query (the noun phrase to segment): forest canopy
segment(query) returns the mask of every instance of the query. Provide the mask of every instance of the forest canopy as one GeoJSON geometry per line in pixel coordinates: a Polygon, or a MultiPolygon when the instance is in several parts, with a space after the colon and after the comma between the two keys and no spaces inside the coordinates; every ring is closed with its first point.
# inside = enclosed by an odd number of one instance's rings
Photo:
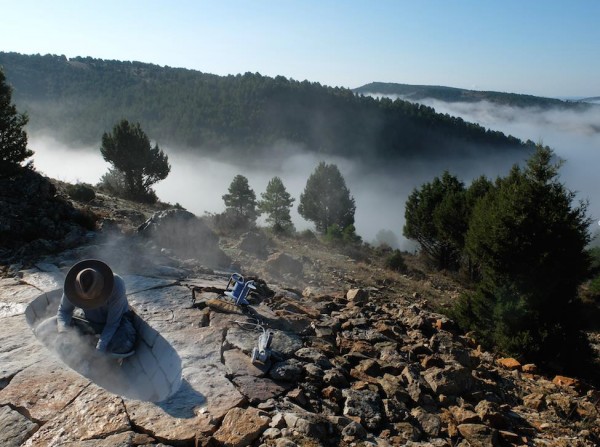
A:
{"type": "Polygon", "coordinates": [[[124,117],[151,131],[153,136],[165,144],[185,148],[203,148],[207,150],[229,146],[246,155],[255,155],[262,149],[279,144],[283,141],[298,144],[316,153],[374,160],[387,160],[394,158],[471,155],[473,150],[495,152],[534,146],[532,142],[525,143],[516,138],[449,115],[436,113],[433,108],[400,100],[380,99],[358,95],[350,89],[324,86],[314,82],[293,80],[280,76],[274,78],[255,73],[219,76],[188,69],[165,67],[139,62],[123,62],[80,57],[70,58],[54,55],[28,55],[0,52],[0,65],[4,67],[7,79],[14,89],[14,100],[30,117],[29,131],[54,131],[66,142],[80,144],[96,144],[105,130],[124,117]]]}

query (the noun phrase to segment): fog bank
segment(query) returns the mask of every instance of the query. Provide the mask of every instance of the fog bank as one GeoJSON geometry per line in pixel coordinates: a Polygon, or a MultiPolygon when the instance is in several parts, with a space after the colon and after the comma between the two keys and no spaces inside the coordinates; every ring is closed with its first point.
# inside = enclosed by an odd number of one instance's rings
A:
{"type": "Polygon", "coordinates": [[[598,164],[600,160],[600,107],[594,107],[587,111],[562,110],[558,109],[542,110],[538,108],[519,108],[495,105],[488,102],[468,103],[445,103],[440,101],[428,100],[423,102],[433,107],[439,112],[461,117],[467,121],[475,122],[485,127],[495,129],[525,140],[529,139],[550,146],[560,158],[564,159],[565,163],[561,170],[561,180],[569,189],[577,192],[579,199],[590,201],[589,214],[595,220],[600,219],[600,205],[598,173],[598,164]]]}
{"type": "MultiPolygon", "coordinates": [[[[172,169],[168,177],[154,186],[160,201],[179,204],[200,217],[205,213],[220,213],[225,207],[222,198],[234,177],[239,174],[246,176],[258,199],[272,177],[279,176],[290,194],[296,199],[291,213],[293,222],[298,230],[315,227],[296,212],[300,196],[309,177],[319,162],[335,163],[339,168],[356,203],[356,231],[366,242],[373,242],[378,232],[393,232],[403,249],[413,249],[414,245],[402,238],[405,201],[412,190],[448,170],[468,185],[475,178],[483,174],[493,179],[499,175],[505,175],[515,162],[524,162],[528,154],[517,155],[513,153],[489,155],[483,154],[477,158],[397,161],[377,170],[343,158],[325,157],[306,151],[295,145],[281,143],[265,152],[271,155],[244,161],[238,157],[218,158],[161,146],[168,156],[172,169]]],[[[552,110],[526,109],[495,105],[487,102],[471,103],[446,103],[434,100],[421,101],[442,113],[447,113],[526,140],[540,141],[554,149],[566,162],[561,171],[561,179],[569,189],[577,191],[578,198],[590,201],[589,213],[596,221],[600,216],[600,204],[596,171],[600,155],[600,108],[587,112],[552,110]]],[[[73,148],[41,135],[31,135],[29,147],[35,151],[34,164],[39,171],[53,178],[74,183],[81,182],[96,184],[110,166],[102,158],[98,148],[73,148]]]]}
{"type": "MultiPolygon", "coordinates": [[[[290,214],[297,230],[313,229],[314,225],[301,217],[296,210],[308,178],[321,161],[337,164],[356,203],[355,225],[357,232],[366,242],[373,242],[378,232],[393,232],[399,241],[398,247],[412,250],[416,246],[402,238],[402,227],[404,223],[404,202],[412,190],[447,169],[457,174],[466,182],[482,174],[495,177],[501,169],[506,172],[514,160],[507,160],[502,156],[497,156],[493,159],[454,159],[433,163],[427,160],[398,162],[376,171],[354,162],[338,157],[324,157],[289,146],[272,148],[271,152],[287,155],[283,157],[272,156],[261,160],[255,159],[248,163],[235,159],[227,161],[212,159],[207,156],[163,148],[168,155],[172,168],[169,177],[153,186],[161,201],[178,204],[197,215],[222,212],[225,207],[222,196],[227,193],[232,180],[238,174],[246,176],[258,199],[265,190],[269,180],[276,176],[281,178],[287,190],[296,200],[290,214]]],[[[33,159],[37,169],[47,176],[71,183],[86,182],[95,185],[110,166],[102,158],[98,148],[70,148],[53,139],[35,135],[30,137],[30,146],[35,152],[33,159]]],[[[260,217],[259,224],[264,224],[264,217],[260,217]]]]}

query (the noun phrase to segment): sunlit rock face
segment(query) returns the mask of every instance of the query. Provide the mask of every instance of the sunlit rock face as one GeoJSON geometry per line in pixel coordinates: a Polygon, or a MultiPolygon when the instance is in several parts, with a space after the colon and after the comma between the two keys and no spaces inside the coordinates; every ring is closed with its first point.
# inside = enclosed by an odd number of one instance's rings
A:
{"type": "Polygon", "coordinates": [[[134,355],[124,359],[121,365],[115,358],[98,355],[95,349],[95,337],[80,334],[75,331],[59,337],[54,317],[56,314],[62,293],[61,289],[41,294],[28,305],[25,311],[26,318],[37,339],[72,369],[108,391],[132,399],[154,402],[165,400],[179,389],[181,382],[181,359],[173,347],[152,327],[136,315],[134,321],[138,334],[134,355]]]}

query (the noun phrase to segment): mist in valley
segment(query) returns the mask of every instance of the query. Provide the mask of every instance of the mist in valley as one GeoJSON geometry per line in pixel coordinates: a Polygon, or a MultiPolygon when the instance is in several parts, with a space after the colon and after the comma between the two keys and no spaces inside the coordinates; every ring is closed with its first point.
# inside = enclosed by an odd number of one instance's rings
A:
{"type": "Polygon", "coordinates": [[[571,191],[575,191],[579,200],[589,201],[588,215],[594,220],[593,232],[597,230],[600,217],[600,183],[598,176],[600,157],[600,106],[595,106],[585,111],[566,110],[558,109],[542,110],[538,108],[520,108],[501,106],[484,101],[473,103],[450,103],[434,100],[424,100],[423,103],[432,107],[439,113],[447,113],[454,116],[459,116],[465,120],[515,136],[523,140],[531,139],[536,143],[540,142],[552,148],[558,157],[565,161],[560,171],[560,179],[571,191]]]}
{"type": "MultiPolygon", "coordinates": [[[[397,161],[376,169],[347,159],[336,157],[324,157],[292,144],[283,143],[267,149],[263,157],[246,160],[231,156],[208,156],[206,150],[197,153],[163,145],[158,143],[168,156],[172,168],[169,177],[153,186],[160,200],[173,204],[177,203],[198,216],[208,213],[221,213],[225,207],[222,198],[236,174],[245,175],[258,200],[272,177],[279,176],[290,194],[296,199],[291,214],[297,230],[312,229],[313,225],[298,214],[297,207],[308,178],[320,161],[337,164],[356,203],[355,225],[357,232],[366,242],[374,242],[386,234],[385,240],[400,248],[411,251],[417,247],[402,237],[405,201],[412,190],[448,170],[468,185],[475,178],[483,174],[492,179],[499,175],[505,175],[515,162],[523,163],[529,154],[524,152],[489,155],[474,148],[473,157],[429,160],[412,160],[397,161]]],[[[439,112],[461,117],[465,120],[527,140],[542,141],[567,161],[561,171],[561,180],[572,190],[577,190],[579,199],[590,200],[589,215],[597,220],[600,215],[600,205],[597,195],[596,169],[600,150],[600,112],[595,110],[583,113],[559,110],[544,111],[500,106],[485,102],[473,103],[447,103],[432,100],[422,102],[433,107],[439,112]]],[[[33,158],[36,169],[49,177],[73,183],[80,182],[96,184],[109,167],[100,154],[99,147],[70,147],[55,139],[39,134],[31,134],[29,147],[36,152],[33,158]]],[[[152,128],[145,131],[152,137],[152,128]]],[[[259,218],[259,224],[264,224],[264,218],[259,218]]]]}

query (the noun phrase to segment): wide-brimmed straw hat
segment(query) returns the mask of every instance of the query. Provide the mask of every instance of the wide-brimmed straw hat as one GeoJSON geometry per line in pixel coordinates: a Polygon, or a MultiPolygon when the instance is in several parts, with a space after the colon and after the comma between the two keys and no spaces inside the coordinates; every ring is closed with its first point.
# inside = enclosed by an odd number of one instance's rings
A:
{"type": "Polygon", "coordinates": [[[114,276],[110,267],[105,263],[99,260],[91,259],[78,262],[67,273],[64,284],[64,292],[69,301],[74,305],[83,309],[92,309],[102,306],[108,299],[112,293],[114,282],[114,276]]]}

